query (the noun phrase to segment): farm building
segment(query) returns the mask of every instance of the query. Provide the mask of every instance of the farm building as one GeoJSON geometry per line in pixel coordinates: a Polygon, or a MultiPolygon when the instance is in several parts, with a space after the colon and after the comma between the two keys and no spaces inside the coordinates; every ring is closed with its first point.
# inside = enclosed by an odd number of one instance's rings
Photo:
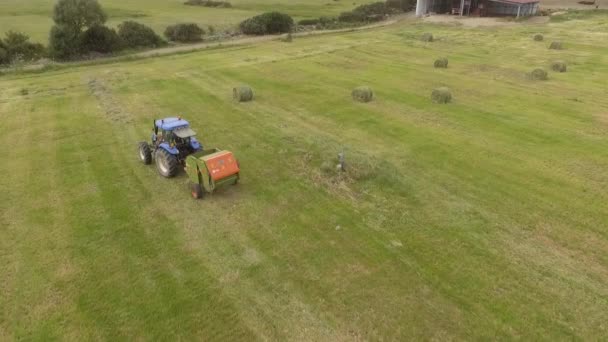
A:
{"type": "Polygon", "coordinates": [[[473,16],[529,16],[536,15],[539,7],[539,0],[417,0],[416,11],[416,16],[421,16],[430,13],[434,13],[473,16]]]}

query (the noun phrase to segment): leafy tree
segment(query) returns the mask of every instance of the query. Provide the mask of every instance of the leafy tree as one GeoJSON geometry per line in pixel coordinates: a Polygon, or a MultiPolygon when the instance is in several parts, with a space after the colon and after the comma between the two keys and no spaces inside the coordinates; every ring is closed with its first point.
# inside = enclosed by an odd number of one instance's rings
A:
{"type": "Polygon", "coordinates": [[[97,0],[59,0],[54,8],[53,19],[55,23],[51,30],[49,40],[49,48],[52,57],[63,59],[70,59],[84,51],[79,44],[82,42],[81,35],[84,29],[97,25],[101,25],[106,21],[107,17],[97,0]]]}
{"type": "Polygon", "coordinates": [[[56,24],[67,26],[74,30],[79,32],[83,30],[84,28],[103,24],[107,20],[107,16],[97,1],[98,0],[59,0],[54,8],[53,19],[56,24]]]}

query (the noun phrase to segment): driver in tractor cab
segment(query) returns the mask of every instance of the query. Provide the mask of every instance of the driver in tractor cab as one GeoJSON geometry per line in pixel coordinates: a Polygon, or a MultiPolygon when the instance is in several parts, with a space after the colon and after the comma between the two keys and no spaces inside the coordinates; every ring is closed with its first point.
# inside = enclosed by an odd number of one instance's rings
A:
{"type": "Polygon", "coordinates": [[[162,133],[159,132],[157,133],[158,128],[156,128],[152,130],[151,140],[156,147],[163,141],[163,138],[162,133]]]}

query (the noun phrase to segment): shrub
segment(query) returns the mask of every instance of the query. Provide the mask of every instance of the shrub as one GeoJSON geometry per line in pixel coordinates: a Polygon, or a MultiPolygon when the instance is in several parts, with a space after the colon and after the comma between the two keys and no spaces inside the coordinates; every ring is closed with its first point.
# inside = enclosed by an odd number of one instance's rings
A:
{"type": "Polygon", "coordinates": [[[80,47],[82,52],[88,52],[109,53],[117,51],[123,47],[123,43],[115,30],[102,25],[94,25],[82,33],[80,39],[80,47]]]}
{"type": "Polygon", "coordinates": [[[257,35],[272,34],[285,33],[290,32],[294,24],[293,20],[289,15],[278,12],[268,12],[263,14],[250,18],[240,23],[239,27],[243,33],[257,35]]]}
{"type": "Polygon", "coordinates": [[[64,25],[55,25],[51,28],[49,42],[49,52],[52,57],[59,59],[70,59],[80,54],[79,40],[78,39],[80,32],[76,31],[72,28],[64,25]]]}
{"type": "Polygon", "coordinates": [[[38,43],[33,43],[29,42],[29,36],[22,33],[12,31],[8,31],[4,39],[0,43],[0,49],[5,52],[0,52],[0,64],[5,63],[10,63],[18,58],[24,61],[32,61],[40,58],[45,54],[45,50],[44,46],[38,43]]]}
{"type": "Polygon", "coordinates": [[[433,34],[426,32],[428,33],[423,33],[420,39],[425,42],[433,42],[434,40],[433,34]]]}
{"type": "Polygon", "coordinates": [[[239,102],[247,102],[252,101],[254,96],[252,88],[248,86],[241,86],[233,88],[233,99],[239,102]]]}
{"type": "Polygon", "coordinates": [[[147,47],[157,47],[165,45],[167,43],[149,27],[140,23],[132,21],[125,21],[118,26],[118,34],[125,46],[130,48],[147,47]]]}
{"type": "Polygon", "coordinates": [[[538,69],[534,69],[530,74],[531,79],[536,80],[546,80],[548,79],[548,75],[546,71],[540,68],[536,68],[538,69]]]}
{"type": "Polygon", "coordinates": [[[266,27],[262,21],[254,18],[250,18],[240,23],[239,26],[240,30],[245,34],[259,35],[263,35],[267,33],[267,31],[266,27]]]}
{"type": "Polygon", "coordinates": [[[212,7],[227,8],[231,8],[232,6],[230,2],[226,1],[201,0],[189,0],[183,3],[186,5],[197,6],[212,7]]]}
{"type": "Polygon", "coordinates": [[[267,33],[272,34],[283,33],[290,32],[293,26],[294,22],[292,18],[289,15],[277,12],[272,12],[261,15],[264,19],[263,20],[265,23],[267,33]]]}
{"type": "Polygon", "coordinates": [[[164,33],[165,37],[171,41],[184,42],[194,42],[202,40],[201,36],[204,34],[204,30],[196,24],[192,23],[184,23],[180,24],[172,25],[167,27],[164,33]]]}
{"type": "Polygon", "coordinates": [[[441,87],[433,90],[431,96],[432,102],[440,104],[445,104],[451,102],[452,98],[451,92],[450,92],[449,88],[445,87],[441,87]]]}
{"type": "Polygon", "coordinates": [[[553,71],[560,72],[566,72],[567,70],[567,66],[565,62],[561,61],[556,61],[552,63],[551,67],[553,71]]]}
{"type": "Polygon", "coordinates": [[[336,22],[336,18],[332,17],[323,16],[319,18],[319,24],[324,25],[328,25],[333,23],[336,22]]]}
{"type": "Polygon", "coordinates": [[[543,41],[544,38],[542,34],[537,34],[535,35],[534,36],[534,40],[537,41],[543,41]]]}
{"type": "Polygon", "coordinates": [[[562,43],[558,41],[555,41],[550,44],[549,49],[552,49],[559,50],[563,49],[562,43]]]}
{"type": "Polygon", "coordinates": [[[390,14],[393,11],[383,2],[376,2],[374,3],[361,5],[357,7],[353,10],[348,12],[344,12],[339,15],[338,20],[344,22],[363,22],[378,21],[384,19],[386,15],[390,14]]]}
{"type": "Polygon", "coordinates": [[[356,22],[363,22],[365,21],[365,17],[363,14],[352,11],[347,11],[349,12],[342,12],[338,17],[338,21],[343,22],[347,22],[351,23],[356,22]]]}
{"type": "Polygon", "coordinates": [[[298,24],[299,25],[305,26],[316,25],[320,23],[320,19],[318,18],[314,19],[304,19],[299,21],[298,24]]]}
{"type": "Polygon", "coordinates": [[[8,53],[5,47],[3,46],[1,40],[0,43],[0,65],[4,64],[8,64],[10,63],[10,59],[8,57],[8,53]]]}
{"type": "Polygon", "coordinates": [[[354,89],[351,94],[352,96],[355,101],[362,102],[366,103],[372,101],[374,97],[374,94],[371,88],[366,86],[361,86],[354,89]]]}
{"type": "Polygon", "coordinates": [[[448,66],[448,59],[446,58],[440,58],[436,60],[435,59],[434,66],[436,68],[447,68],[448,66]]]}

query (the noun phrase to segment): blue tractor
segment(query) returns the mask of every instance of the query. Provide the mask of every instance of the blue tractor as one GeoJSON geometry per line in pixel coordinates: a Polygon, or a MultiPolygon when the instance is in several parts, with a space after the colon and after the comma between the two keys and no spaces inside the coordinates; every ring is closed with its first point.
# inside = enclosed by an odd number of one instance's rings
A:
{"type": "Polygon", "coordinates": [[[149,165],[154,159],[159,174],[168,178],[173,177],[178,173],[180,168],[185,166],[185,162],[187,157],[203,149],[195,137],[196,133],[190,128],[189,122],[179,117],[164,118],[166,119],[155,120],[151,138],[151,143],[143,142],[139,142],[139,156],[142,163],[149,165]]]}

